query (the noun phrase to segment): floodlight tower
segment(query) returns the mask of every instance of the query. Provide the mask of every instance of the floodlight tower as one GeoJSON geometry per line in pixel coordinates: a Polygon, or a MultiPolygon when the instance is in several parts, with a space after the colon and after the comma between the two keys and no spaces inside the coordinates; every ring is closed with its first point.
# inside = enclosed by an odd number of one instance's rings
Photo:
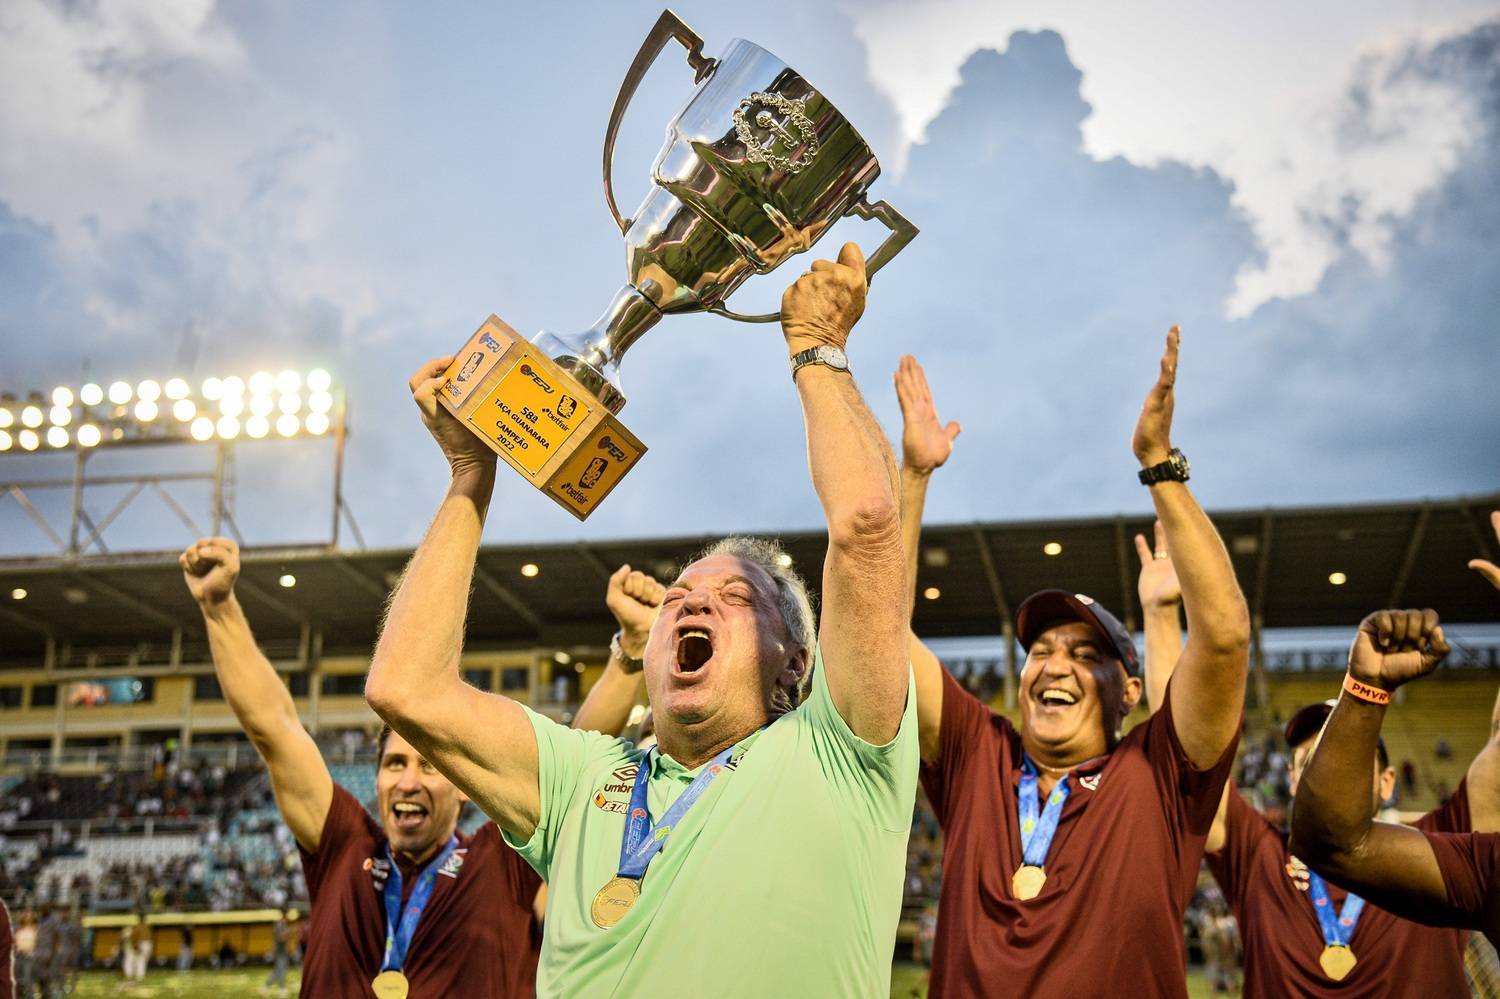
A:
{"type": "Polygon", "coordinates": [[[347,395],[325,369],[300,370],[207,377],[196,388],[184,378],[152,379],[57,386],[48,396],[37,390],[22,397],[0,393],[0,458],[30,453],[73,452],[75,460],[72,478],[0,482],[0,496],[10,495],[65,555],[80,556],[96,543],[103,550],[103,533],[136,496],[148,488],[155,490],[179,519],[196,531],[197,526],[165,488],[167,483],[209,480],[213,486],[211,534],[222,533],[224,522],[234,523],[226,501],[226,469],[235,443],[245,440],[295,441],[321,438],[332,439],[334,468],[333,507],[329,547],[337,547],[341,519],[347,519],[358,543],[364,543],[341,495],[344,448],[349,429],[347,395]],[[207,444],[215,448],[213,472],[161,473],[87,476],[85,465],[92,454],[117,448],[207,444]],[[28,491],[71,488],[71,517],[66,539],[62,537],[28,498],[28,491]],[[131,488],[96,524],[82,506],[86,487],[123,484],[131,488]]]}

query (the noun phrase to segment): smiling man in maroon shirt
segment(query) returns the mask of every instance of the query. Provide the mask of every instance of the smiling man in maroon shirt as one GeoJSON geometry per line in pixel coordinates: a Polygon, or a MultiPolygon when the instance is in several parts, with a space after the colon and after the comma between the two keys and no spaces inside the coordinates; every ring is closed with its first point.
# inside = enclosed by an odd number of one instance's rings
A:
{"type": "MultiPolygon", "coordinates": [[[[1468,990],[1464,968],[1465,932],[1423,926],[1356,900],[1339,886],[1324,882],[1289,850],[1286,833],[1262,816],[1232,784],[1227,786],[1206,845],[1208,862],[1239,924],[1244,946],[1244,996],[1251,997],[1307,996],[1316,997],[1463,995],[1468,990]],[[1338,923],[1325,929],[1321,909],[1338,923]]],[[[1159,528],[1154,549],[1139,535],[1135,541],[1142,565],[1138,589],[1145,619],[1147,694],[1153,706],[1160,703],[1182,641],[1179,620],[1180,590],[1171,558],[1158,558],[1168,550],[1159,528]]],[[[1500,696],[1496,699],[1489,742],[1473,760],[1465,778],[1447,802],[1414,822],[1415,829],[1438,833],[1467,833],[1474,822],[1479,828],[1496,828],[1500,801],[1500,696]]],[[[1290,784],[1293,795],[1335,701],[1304,705],[1286,725],[1284,735],[1290,751],[1290,784]]],[[[1377,743],[1369,793],[1369,810],[1372,817],[1393,791],[1395,780],[1383,743],[1377,743]]]]}
{"type": "MultiPolygon", "coordinates": [[[[1095,600],[1062,591],[1042,591],[1021,604],[1015,634],[1028,653],[1018,684],[1020,730],[960,687],[925,646],[912,639],[925,788],[944,829],[943,885],[931,982],[933,996],[1072,995],[1186,996],[1186,962],[1181,920],[1194,888],[1203,846],[1234,756],[1248,662],[1249,616],[1222,541],[1186,486],[1186,463],[1169,443],[1179,338],[1174,326],[1131,442],[1160,520],[1176,553],[1190,625],[1189,639],[1162,711],[1121,738],[1120,723],[1142,694],[1138,657],[1125,628],[1095,600]]],[[[928,478],[948,457],[958,427],[939,424],[921,369],[908,357],[895,377],[903,411],[903,519],[911,584],[915,586],[920,520],[928,478]]]]}

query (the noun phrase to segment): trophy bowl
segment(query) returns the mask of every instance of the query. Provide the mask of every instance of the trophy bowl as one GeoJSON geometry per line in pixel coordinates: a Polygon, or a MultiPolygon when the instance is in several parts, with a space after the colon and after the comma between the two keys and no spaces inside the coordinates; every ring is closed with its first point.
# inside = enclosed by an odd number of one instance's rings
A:
{"type": "Polygon", "coordinates": [[[663,12],[628,69],[610,116],[603,149],[604,193],[609,210],[624,237],[628,279],[593,326],[577,334],[542,333],[532,343],[492,316],[455,358],[439,398],[506,461],[582,520],[646,450],[616,418],[625,401],[618,368],[625,351],[666,314],[705,311],[743,322],[776,322],[780,314],[744,315],[725,302],[751,275],[769,273],[790,257],[810,249],[836,221],[851,215],[882,222],[890,232],[866,263],[872,277],[916,235],[918,230],[886,202],[870,203],[866,193],[881,171],[869,145],[825,96],[775,55],[745,39],[733,39],[718,58],[704,57],[702,39],[669,10],[663,12]],[[665,142],[653,165],[651,188],[632,218],[620,215],[612,183],[614,148],[621,121],[644,74],[672,40],[684,46],[697,89],[667,126],[665,142]]]}

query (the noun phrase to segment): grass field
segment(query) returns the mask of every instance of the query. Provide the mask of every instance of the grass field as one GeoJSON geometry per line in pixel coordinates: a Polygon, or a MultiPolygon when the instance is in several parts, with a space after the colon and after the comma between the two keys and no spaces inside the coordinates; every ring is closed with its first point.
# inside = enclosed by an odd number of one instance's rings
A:
{"type": "MultiPolygon", "coordinates": [[[[151,970],[143,982],[126,987],[117,972],[89,972],[80,977],[78,989],[73,995],[82,999],[217,999],[221,997],[255,997],[269,972],[265,967],[247,970],[175,972],[166,970],[151,970]]],[[[921,969],[909,965],[897,964],[893,970],[891,999],[905,999],[913,995],[925,996],[925,991],[912,992],[922,976],[921,969]]],[[[1200,975],[1189,973],[1189,994],[1192,999],[1207,999],[1209,992],[1200,975]]],[[[294,968],[289,976],[290,994],[296,995],[300,972],[294,968]]]]}

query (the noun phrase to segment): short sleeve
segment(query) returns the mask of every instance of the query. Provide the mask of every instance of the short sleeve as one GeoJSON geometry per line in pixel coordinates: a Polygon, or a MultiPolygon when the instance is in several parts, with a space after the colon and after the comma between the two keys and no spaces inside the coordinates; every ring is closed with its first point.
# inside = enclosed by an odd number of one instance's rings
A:
{"type": "Polygon", "coordinates": [[[1206,860],[1227,901],[1238,917],[1245,894],[1245,888],[1254,873],[1253,859],[1268,837],[1279,838],[1270,823],[1246,800],[1237,788],[1231,788],[1227,793],[1224,846],[1216,853],[1206,854],[1206,860]]]}
{"type": "Polygon", "coordinates": [[[1422,816],[1413,825],[1424,832],[1455,833],[1467,833],[1472,831],[1472,823],[1466,777],[1444,804],[1422,816]]]}
{"type": "Polygon", "coordinates": [[[1239,736],[1237,731],[1215,764],[1201,770],[1189,759],[1178,738],[1173,721],[1171,697],[1167,695],[1161,708],[1141,726],[1144,748],[1155,773],[1162,803],[1174,828],[1195,836],[1206,836],[1210,830],[1225,785],[1228,781],[1234,762],[1239,736]]]}
{"type": "MultiPolygon", "coordinates": [[[[965,775],[973,760],[984,753],[997,719],[989,708],[961,686],[946,669],[942,669],[943,700],[940,720],[938,757],[932,764],[922,764],[921,774],[923,786],[941,824],[946,826],[954,804],[967,783],[965,775]]],[[[1000,717],[999,722],[1002,727],[1009,726],[1009,722],[1000,717]]]]}
{"type": "Polygon", "coordinates": [[[811,731],[814,750],[825,777],[863,806],[876,824],[889,831],[909,830],[915,793],[919,752],[916,730],[915,684],[908,666],[906,702],[896,736],[882,746],[869,743],[854,733],[835,707],[828,686],[820,649],[816,655],[810,692],[797,712],[811,731]]]}
{"type": "Polygon", "coordinates": [[[1443,914],[1453,925],[1483,931],[1494,943],[1500,922],[1500,898],[1495,881],[1500,850],[1500,833],[1426,833],[1443,878],[1450,910],[1443,914]]]}
{"type": "Polygon", "coordinates": [[[502,833],[507,844],[521,855],[543,879],[547,880],[560,828],[583,775],[614,761],[624,762],[630,748],[621,739],[569,728],[521,705],[532,725],[536,737],[538,760],[539,819],[536,830],[527,842],[519,843],[507,833],[502,833]]]}
{"type": "Polygon", "coordinates": [[[341,858],[351,850],[368,852],[369,845],[377,830],[376,823],[349,792],[335,781],[329,807],[320,836],[317,850],[311,851],[298,847],[310,901],[315,901],[329,873],[337,867],[341,858]]]}

